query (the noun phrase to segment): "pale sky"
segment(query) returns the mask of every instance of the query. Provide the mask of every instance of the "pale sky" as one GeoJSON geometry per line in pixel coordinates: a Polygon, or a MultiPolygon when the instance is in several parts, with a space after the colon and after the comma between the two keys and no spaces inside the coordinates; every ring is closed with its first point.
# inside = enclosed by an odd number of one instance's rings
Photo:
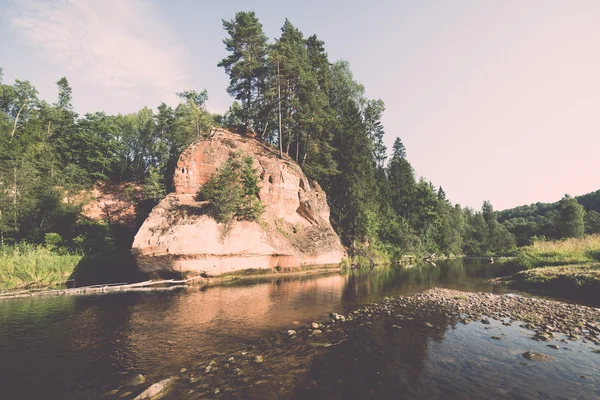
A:
{"type": "Polygon", "coordinates": [[[225,93],[229,78],[217,64],[225,55],[221,18],[232,19],[236,11],[255,11],[270,39],[277,37],[286,17],[307,36],[315,33],[325,44],[331,60],[348,59],[357,80],[365,85],[367,97],[384,99],[387,108],[383,119],[388,149],[399,135],[417,174],[444,188],[451,202],[480,209],[483,200],[490,200],[497,210],[519,205],[559,200],[564,194],[581,195],[600,188],[600,0],[512,0],[316,1],[204,1],[62,0],[43,2],[0,0],[0,67],[4,67],[4,83],[12,83],[14,79],[29,80],[38,88],[41,98],[53,103],[57,96],[55,81],[66,75],[73,89],[74,107],[80,115],[88,112],[129,113],[147,106],[155,109],[162,101],[175,105],[175,93],[189,88],[209,90],[209,107],[213,112],[224,112],[233,100],[225,93]]]}

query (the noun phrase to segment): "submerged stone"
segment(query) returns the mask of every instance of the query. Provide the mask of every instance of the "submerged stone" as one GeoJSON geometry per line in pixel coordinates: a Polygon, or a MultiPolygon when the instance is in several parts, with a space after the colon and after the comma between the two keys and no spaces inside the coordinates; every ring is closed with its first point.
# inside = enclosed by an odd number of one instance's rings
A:
{"type": "Polygon", "coordinates": [[[545,362],[550,361],[554,359],[554,357],[540,353],[528,351],[528,352],[523,353],[522,356],[527,359],[533,361],[541,362],[545,362]]]}

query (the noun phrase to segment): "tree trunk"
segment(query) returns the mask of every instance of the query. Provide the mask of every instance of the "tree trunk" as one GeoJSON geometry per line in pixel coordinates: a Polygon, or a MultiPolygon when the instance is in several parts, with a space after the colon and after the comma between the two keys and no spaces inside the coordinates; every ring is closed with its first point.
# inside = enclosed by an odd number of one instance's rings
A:
{"type": "Polygon", "coordinates": [[[296,153],[295,160],[297,164],[299,160],[300,138],[300,136],[299,132],[297,132],[296,137],[296,153]]]}
{"type": "Polygon", "coordinates": [[[16,131],[17,126],[20,115],[23,110],[26,106],[28,102],[28,100],[26,100],[23,104],[18,111],[14,122],[13,129],[10,136],[11,136],[11,141],[16,131]]]}
{"type": "Polygon", "coordinates": [[[252,83],[251,79],[252,78],[248,79],[248,95],[246,107],[246,119],[245,123],[246,127],[246,130],[248,130],[250,121],[250,109],[252,93],[252,83]]]}
{"type": "Polygon", "coordinates": [[[281,103],[281,84],[280,79],[279,60],[277,63],[277,70],[278,92],[278,119],[279,139],[279,143],[280,157],[283,158],[283,147],[282,126],[281,103]]]}
{"type": "Polygon", "coordinates": [[[308,134],[307,133],[307,138],[305,152],[303,156],[303,158],[301,166],[304,167],[310,147],[310,139],[311,137],[310,130],[308,134]]]}
{"type": "Polygon", "coordinates": [[[17,236],[18,227],[17,220],[17,168],[16,164],[17,163],[13,164],[13,175],[14,179],[13,194],[13,220],[14,226],[15,236],[17,236]]]}

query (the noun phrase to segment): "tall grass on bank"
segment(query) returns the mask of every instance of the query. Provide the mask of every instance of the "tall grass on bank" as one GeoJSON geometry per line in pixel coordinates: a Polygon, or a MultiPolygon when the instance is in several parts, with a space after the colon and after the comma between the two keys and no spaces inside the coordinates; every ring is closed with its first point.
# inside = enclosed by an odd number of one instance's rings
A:
{"type": "Polygon", "coordinates": [[[536,241],[531,245],[519,249],[515,262],[525,268],[533,268],[554,266],[584,264],[596,261],[600,261],[600,235],[590,235],[582,238],[573,238],[557,241],[536,241]]]}
{"type": "Polygon", "coordinates": [[[10,290],[26,288],[41,287],[64,283],[69,277],[83,256],[79,254],[63,254],[55,252],[41,245],[21,244],[13,246],[6,246],[0,247],[0,290],[10,290]]]}

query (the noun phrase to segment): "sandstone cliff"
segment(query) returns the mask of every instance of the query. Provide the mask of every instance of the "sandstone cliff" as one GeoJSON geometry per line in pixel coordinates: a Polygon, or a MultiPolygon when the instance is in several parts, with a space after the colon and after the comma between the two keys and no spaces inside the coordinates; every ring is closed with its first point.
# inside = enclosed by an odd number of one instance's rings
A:
{"type": "Polygon", "coordinates": [[[180,157],[174,178],[175,192],[170,194],[154,208],[136,235],[132,250],[139,268],[144,272],[188,272],[215,275],[245,269],[286,269],[309,265],[336,264],[345,256],[345,252],[329,221],[329,210],[324,191],[316,184],[311,184],[297,164],[288,157],[280,159],[277,151],[257,140],[224,131],[218,131],[209,139],[200,139],[189,147],[180,157]],[[195,195],[232,153],[240,150],[254,159],[254,166],[260,175],[260,199],[266,207],[260,222],[236,221],[225,227],[203,213],[203,204],[194,200],[195,195]]]}

